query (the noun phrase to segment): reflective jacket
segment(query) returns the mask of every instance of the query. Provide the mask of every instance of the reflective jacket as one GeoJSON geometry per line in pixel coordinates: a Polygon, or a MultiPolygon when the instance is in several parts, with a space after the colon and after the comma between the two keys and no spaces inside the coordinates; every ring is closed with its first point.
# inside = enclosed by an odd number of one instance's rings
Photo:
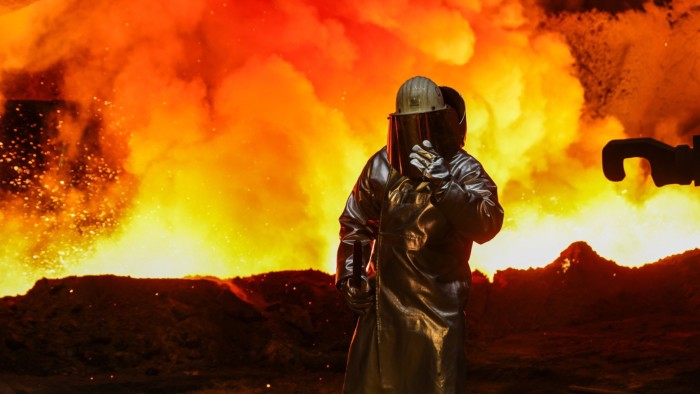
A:
{"type": "Polygon", "coordinates": [[[481,243],[488,241],[499,232],[503,219],[503,210],[498,202],[496,186],[476,159],[461,150],[448,161],[452,178],[438,202],[431,198],[430,184],[407,179],[392,168],[388,161],[385,147],[370,159],[364,168],[347,202],[340,219],[341,226],[336,278],[337,285],[352,275],[353,243],[358,239],[363,241],[364,261],[369,261],[368,274],[374,276],[376,296],[375,307],[358,320],[350,348],[344,385],[344,393],[465,393],[466,363],[464,352],[465,328],[464,310],[471,281],[469,262],[473,241],[481,243]]]}

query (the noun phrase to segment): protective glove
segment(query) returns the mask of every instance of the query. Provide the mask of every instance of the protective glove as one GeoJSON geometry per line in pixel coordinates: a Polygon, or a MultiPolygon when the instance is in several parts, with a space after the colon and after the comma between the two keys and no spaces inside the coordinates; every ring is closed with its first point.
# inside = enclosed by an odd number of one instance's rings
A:
{"type": "Polygon", "coordinates": [[[451,179],[450,171],[443,157],[436,151],[428,140],[423,140],[423,147],[417,144],[413,146],[410,156],[411,160],[410,163],[421,171],[424,178],[430,183],[430,187],[433,198],[439,200],[442,195],[447,188],[447,184],[451,179]]]}
{"type": "Polygon", "coordinates": [[[359,287],[354,287],[350,285],[350,278],[345,279],[341,284],[340,291],[345,301],[349,308],[360,315],[364,315],[375,303],[375,293],[374,291],[373,280],[369,279],[362,275],[362,280],[359,287]]]}

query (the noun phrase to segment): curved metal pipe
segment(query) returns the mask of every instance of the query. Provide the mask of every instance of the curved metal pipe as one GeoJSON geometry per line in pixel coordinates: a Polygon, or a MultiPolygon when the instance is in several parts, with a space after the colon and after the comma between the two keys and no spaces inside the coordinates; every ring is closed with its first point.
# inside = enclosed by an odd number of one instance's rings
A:
{"type": "Polygon", "coordinates": [[[700,183],[700,136],[693,136],[694,149],[685,144],[673,147],[651,138],[641,138],[610,141],[602,150],[603,172],[610,181],[622,181],[625,177],[623,162],[626,158],[638,157],[646,159],[650,163],[652,179],[657,187],[672,184],[687,185],[694,181],[697,187],[700,183]]]}

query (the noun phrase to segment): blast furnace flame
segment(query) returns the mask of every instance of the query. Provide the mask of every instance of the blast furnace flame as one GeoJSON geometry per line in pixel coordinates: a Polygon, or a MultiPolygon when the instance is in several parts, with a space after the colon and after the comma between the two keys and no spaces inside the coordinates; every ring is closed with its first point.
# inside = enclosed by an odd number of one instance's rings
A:
{"type": "Polygon", "coordinates": [[[642,165],[633,162],[626,171],[637,175],[618,185],[605,181],[600,166],[600,150],[610,138],[653,136],[669,144],[687,143],[698,118],[698,41],[695,37],[700,21],[691,3],[668,8],[645,3],[611,17],[602,12],[556,14],[527,0],[444,2],[366,0],[335,4],[318,0],[217,2],[201,0],[123,1],[18,0],[0,3],[0,83],[3,105],[0,178],[2,235],[0,293],[24,292],[39,277],[106,273],[150,277],[175,277],[200,274],[227,277],[277,270],[311,268],[333,271],[338,229],[337,217],[366,159],[386,142],[387,114],[393,111],[395,90],[410,76],[423,75],[462,91],[468,105],[469,129],[466,148],[479,158],[495,180],[508,218],[501,234],[492,242],[475,248],[471,266],[490,274],[501,268],[545,265],[572,241],[587,240],[600,254],[626,265],[637,265],[698,246],[700,238],[700,197],[692,187],[653,188],[642,165]]]}

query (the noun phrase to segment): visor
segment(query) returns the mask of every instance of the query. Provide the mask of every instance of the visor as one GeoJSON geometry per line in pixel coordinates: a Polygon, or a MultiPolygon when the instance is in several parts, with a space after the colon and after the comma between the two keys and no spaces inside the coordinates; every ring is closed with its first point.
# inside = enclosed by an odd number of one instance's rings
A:
{"type": "Polygon", "coordinates": [[[449,107],[442,110],[410,114],[390,114],[387,147],[389,162],[399,173],[413,180],[422,180],[422,173],[410,163],[410,156],[414,145],[422,145],[423,140],[428,140],[440,155],[448,159],[458,151],[461,146],[454,130],[457,125],[457,118],[456,111],[449,107]]]}

